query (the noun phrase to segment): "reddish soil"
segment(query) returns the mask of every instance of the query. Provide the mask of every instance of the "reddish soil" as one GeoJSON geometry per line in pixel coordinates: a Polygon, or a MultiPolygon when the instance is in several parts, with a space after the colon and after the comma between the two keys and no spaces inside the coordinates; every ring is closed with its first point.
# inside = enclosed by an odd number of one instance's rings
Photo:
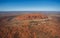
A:
{"type": "Polygon", "coordinates": [[[48,18],[48,16],[41,14],[22,14],[24,15],[13,16],[9,17],[11,16],[7,17],[4,17],[0,19],[0,38],[60,38],[60,24],[56,21],[58,20],[53,20],[57,18],[48,19],[48,18]],[[44,19],[46,19],[48,20],[43,20],[44,19]],[[41,20],[39,19],[43,19],[41,20]],[[36,22],[36,20],[37,20],[37,21],[36,22]]]}

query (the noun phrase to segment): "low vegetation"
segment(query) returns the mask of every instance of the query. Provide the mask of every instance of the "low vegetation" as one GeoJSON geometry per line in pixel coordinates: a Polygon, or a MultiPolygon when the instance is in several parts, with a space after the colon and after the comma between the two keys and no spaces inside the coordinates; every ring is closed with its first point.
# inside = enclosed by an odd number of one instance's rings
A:
{"type": "MultiPolygon", "coordinates": [[[[58,19],[54,17],[55,18],[50,17],[53,19],[49,19],[49,17],[41,14],[24,14],[26,15],[12,17],[5,17],[7,18],[4,17],[0,19],[0,38],[60,38],[60,26],[59,22],[57,22],[58,19]],[[42,19],[42,20],[41,21],[41,19],[42,19]],[[46,19],[48,20],[45,20],[46,19]]],[[[59,16],[59,18],[60,18],[60,17],[59,16]]]]}

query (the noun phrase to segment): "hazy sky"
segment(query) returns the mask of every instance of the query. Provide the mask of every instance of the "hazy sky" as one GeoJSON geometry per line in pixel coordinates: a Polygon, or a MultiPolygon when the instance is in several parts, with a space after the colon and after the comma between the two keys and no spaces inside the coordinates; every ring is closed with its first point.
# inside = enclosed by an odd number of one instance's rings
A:
{"type": "Polygon", "coordinates": [[[0,0],[0,11],[60,11],[60,0],[0,0]]]}

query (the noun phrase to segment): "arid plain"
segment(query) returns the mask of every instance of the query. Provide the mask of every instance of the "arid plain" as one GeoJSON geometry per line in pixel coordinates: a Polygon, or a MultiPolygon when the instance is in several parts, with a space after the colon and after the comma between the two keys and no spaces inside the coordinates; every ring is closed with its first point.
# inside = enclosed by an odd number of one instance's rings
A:
{"type": "Polygon", "coordinates": [[[57,14],[53,13],[49,14],[45,13],[47,14],[43,13],[38,12],[40,13],[35,12],[37,13],[30,13],[27,12],[27,13],[20,14],[14,13],[18,15],[12,15],[14,14],[10,15],[12,14],[8,15],[7,14],[5,15],[0,14],[0,38],[60,38],[60,14],[57,14]]]}

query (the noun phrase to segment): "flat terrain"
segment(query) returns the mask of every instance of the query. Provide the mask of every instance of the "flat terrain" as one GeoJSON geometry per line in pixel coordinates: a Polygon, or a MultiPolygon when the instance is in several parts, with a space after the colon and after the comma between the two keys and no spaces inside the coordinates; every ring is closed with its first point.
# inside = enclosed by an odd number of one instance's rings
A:
{"type": "Polygon", "coordinates": [[[22,14],[14,16],[6,16],[0,17],[0,38],[60,38],[60,15],[55,14],[57,15],[50,15],[52,14],[48,15],[37,13],[35,14],[22,14]]]}

